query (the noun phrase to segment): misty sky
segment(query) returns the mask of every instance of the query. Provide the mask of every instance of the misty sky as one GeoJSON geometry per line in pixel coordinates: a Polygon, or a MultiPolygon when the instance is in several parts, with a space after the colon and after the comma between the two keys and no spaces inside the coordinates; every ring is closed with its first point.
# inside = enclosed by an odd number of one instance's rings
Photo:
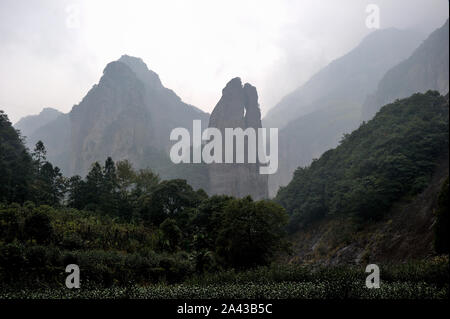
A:
{"type": "Polygon", "coordinates": [[[221,90],[230,79],[237,76],[257,87],[263,115],[285,95],[306,81],[316,71],[355,47],[365,35],[373,31],[365,26],[367,4],[372,3],[379,5],[381,28],[395,27],[417,29],[425,35],[443,24],[448,17],[448,0],[341,0],[304,0],[267,1],[229,0],[132,1],[96,0],[77,1],[55,0],[0,0],[0,106],[14,123],[22,116],[39,113],[43,107],[53,107],[67,113],[99,79],[106,64],[126,54],[142,57],[150,69],[158,73],[164,85],[172,89],[186,102],[210,113],[221,95],[221,90]]]}

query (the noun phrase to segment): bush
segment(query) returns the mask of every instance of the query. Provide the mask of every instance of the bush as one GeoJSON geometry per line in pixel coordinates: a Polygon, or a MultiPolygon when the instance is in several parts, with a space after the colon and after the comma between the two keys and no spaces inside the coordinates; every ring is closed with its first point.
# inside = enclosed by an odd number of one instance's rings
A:
{"type": "Polygon", "coordinates": [[[229,202],[225,207],[216,243],[216,251],[218,256],[226,266],[243,269],[257,266],[267,264],[271,261],[275,253],[287,247],[284,238],[284,227],[286,226],[288,218],[282,207],[272,202],[266,201],[253,202],[251,198],[248,197],[243,199],[236,199],[229,202]]]}
{"type": "Polygon", "coordinates": [[[21,277],[23,271],[26,267],[25,248],[23,245],[17,242],[12,243],[0,246],[0,267],[2,271],[2,282],[9,283],[16,283],[21,277]]]}
{"type": "Polygon", "coordinates": [[[438,206],[436,212],[436,223],[434,229],[435,235],[434,246],[437,253],[442,254],[449,254],[449,191],[449,180],[448,176],[446,180],[443,184],[438,199],[438,206]]]}
{"type": "Polygon", "coordinates": [[[53,228],[49,216],[45,213],[40,211],[36,211],[31,215],[26,218],[24,224],[24,234],[25,238],[32,240],[36,240],[37,243],[46,243],[50,242],[53,236],[53,228]]]}
{"type": "Polygon", "coordinates": [[[10,208],[6,208],[4,209],[0,209],[0,239],[8,243],[12,242],[19,234],[19,225],[18,218],[16,213],[16,209],[10,208]]]}

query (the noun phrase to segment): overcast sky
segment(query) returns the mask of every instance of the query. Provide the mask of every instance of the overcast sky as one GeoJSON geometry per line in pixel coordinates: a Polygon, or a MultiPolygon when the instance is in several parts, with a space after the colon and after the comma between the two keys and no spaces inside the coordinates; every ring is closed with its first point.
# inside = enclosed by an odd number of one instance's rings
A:
{"type": "Polygon", "coordinates": [[[153,71],[157,72],[165,86],[172,89],[186,102],[210,113],[220,97],[222,89],[231,78],[238,76],[257,87],[263,115],[285,95],[303,83],[318,70],[355,47],[372,30],[366,27],[366,5],[373,3],[380,7],[380,27],[414,28],[426,34],[443,24],[448,17],[448,0],[341,0],[287,0],[283,1],[245,0],[116,1],[112,0],[0,0],[0,106],[14,123],[22,116],[39,113],[43,107],[52,107],[67,113],[99,79],[106,64],[125,54],[141,57],[153,71]]]}

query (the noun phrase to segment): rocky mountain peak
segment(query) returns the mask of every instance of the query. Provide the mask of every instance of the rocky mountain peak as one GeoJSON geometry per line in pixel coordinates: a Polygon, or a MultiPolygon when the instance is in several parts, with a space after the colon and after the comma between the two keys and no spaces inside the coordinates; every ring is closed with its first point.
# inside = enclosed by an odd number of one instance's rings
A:
{"type": "Polygon", "coordinates": [[[239,127],[244,128],[251,127],[256,128],[261,127],[261,114],[258,101],[258,96],[256,88],[247,82],[243,86],[240,78],[236,77],[229,81],[222,91],[222,96],[212,113],[210,119],[210,127],[214,127],[223,129],[226,127],[234,128],[239,127]]]}
{"type": "Polygon", "coordinates": [[[24,136],[30,136],[38,129],[46,125],[57,118],[64,113],[52,108],[46,106],[40,113],[36,115],[32,115],[21,118],[14,126],[17,130],[18,128],[24,136]]]}
{"type": "Polygon", "coordinates": [[[242,88],[242,82],[240,78],[239,77],[235,77],[228,82],[222,92],[223,95],[231,94],[231,93],[240,91],[242,88]]]}
{"type": "MultiPolygon", "coordinates": [[[[131,84],[128,82],[137,82],[137,75],[133,72],[129,66],[122,62],[116,61],[108,63],[103,72],[103,76],[100,80],[99,85],[108,85],[113,87],[118,86],[122,87],[125,83],[131,84]]],[[[132,83],[135,84],[137,83],[132,83]]]]}
{"type": "Polygon", "coordinates": [[[85,175],[95,161],[103,162],[109,155],[115,161],[127,159],[137,168],[150,167],[163,176],[174,178],[181,176],[170,172],[172,166],[168,157],[168,152],[171,146],[170,133],[175,127],[184,127],[190,129],[194,120],[201,120],[204,128],[210,115],[194,107],[185,103],[171,90],[162,85],[158,75],[149,69],[142,59],[125,55],[118,60],[108,63],[104,69],[98,84],[94,84],[87,94],[68,114],[58,114],[47,121],[42,120],[42,114],[52,113],[46,109],[41,115],[32,117],[29,122],[18,123],[17,127],[23,129],[22,134],[29,137],[30,149],[36,141],[41,140],[45,143],[48,153],[48,159],[57,166],[63,169],[65,175],[85,175]]]}
{"type": "Polygon", "coordinates": [[[149,69],[145,62],[140,58],[127,55],[122,55],[118,62],[121,62],[125,64],[135,73],[137,77],[147,85],[154,89],[159,89],[163,88],[163,87],[158,74],[149,69]]]}
{"type": "Polygon", "coordinates": [[[261,118],[261,112],[259,107],[257,91],[255,87],[248,83],[246,83],[243,88],[244,94],[244,100],[246,113],[245,114],[245,119],[246,127],[252,127],[257,128],[262,127],[261,118]]]}
{"type": "Polygon", "coordinates": [[[43,115],[52,114],[60,115],[62,113],[56,109],[50,107],[46,107],[44,108],[43,108],[39,115],[43,115]]]}

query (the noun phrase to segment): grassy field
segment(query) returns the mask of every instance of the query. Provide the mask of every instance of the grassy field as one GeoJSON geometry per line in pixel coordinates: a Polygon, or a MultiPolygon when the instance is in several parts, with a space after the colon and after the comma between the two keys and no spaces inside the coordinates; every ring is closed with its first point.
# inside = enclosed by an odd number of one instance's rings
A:
{"type": "Polygon", "coordinates": [[[96,287],[87,282],[83,283],[80,289],[70,290],[64,287],[23,289],[8,287],[3,287],[0,291],[0,299],[69,299],[73,298],[86,299],[448,299],[449,281],[449,268],[448,257],[438,257],[431,260],[406,263],[399,265],[390,265],[380,266],[380,272],[381,284],[379,289],[368,289],[365,285],[366,274],[363,267],[352,266],[324,267],[315,268],[292,265],[273,265],[269,267],[263,267],[243,272],[227,271],[192,277],[182,283],[174,284],[168,284],[163,282],[141,286],[131,284],[125,287],[96,287]]]}
{"type": "Polygon", "coordinates": [[[58,289],[48,289],[32,291],[13,291],[0,293],[0,299],[106,299],[448,299],[448,287],[440,287],[426,283],[403,282],[385,283],[378,289],[367,289],[362,282],[351,282],[342,287],[332,282],[281,282],[264,284],[260,283],[213,285],[159,285],[144,287],[135,286],[126,288],[119,287],[100,289],[80,289],[75,291],[62,288],[58,289]]]}

